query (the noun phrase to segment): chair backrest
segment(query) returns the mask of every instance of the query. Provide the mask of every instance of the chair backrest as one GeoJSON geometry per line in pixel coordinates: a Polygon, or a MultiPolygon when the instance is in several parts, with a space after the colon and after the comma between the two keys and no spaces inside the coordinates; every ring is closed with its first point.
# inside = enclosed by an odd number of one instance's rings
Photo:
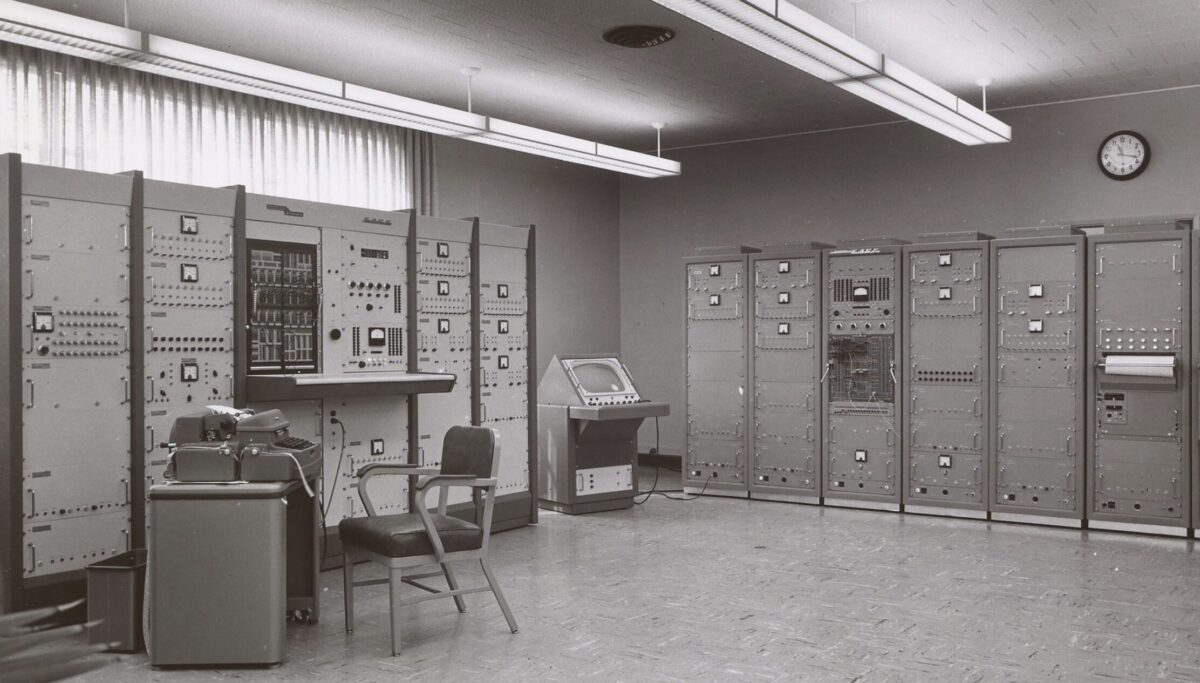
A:
{"type": "Polygon", "coordinates": [[[449,429],[444,438],[440,472],[449,475],[470,475],[480,478],[491,478],[497,475],[499,460],[497,453],[497,440],[494,431],[486,427],[464,426],[454,426],[449,429]]]}

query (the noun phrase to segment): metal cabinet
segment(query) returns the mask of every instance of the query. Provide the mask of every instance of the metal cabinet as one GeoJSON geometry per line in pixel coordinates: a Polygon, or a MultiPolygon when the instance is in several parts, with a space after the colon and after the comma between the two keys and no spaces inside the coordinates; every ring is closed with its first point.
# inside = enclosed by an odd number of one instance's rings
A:
{"type": "Polygon", "coordinates": [[[1088,237],[1089,263],[1088,281],[1091,292],[1089,362],[1093,379],[1088,405],[1091,434],[1091,464],[1087,498],[1089,527],[1141,530],[1183,535],[1191,524],[1192,405],[1191,234],[1185,230],[1194,224],[1194,219],[1115,223],[1088,237]]]}
{"type": "Polygon", "coordinates": [[[747,274],[749,267],[747,255],[759,250],[743,248],[709,250],[701,256],[685,259],[686,324],[685,331],[685,398],[687,414],[687,439],[683,470],[683,487],[687,492],[742,497],[747,496],[747,426],[749,422],[747,337],[748,301],[747,274]]]}
{"type": "Polygon", "coordinates": [[[823,435],[823,494],[826,504],[898,511],[901,503],[901,442],[899,430],[903,416],[903,405],[900,400],[904,367],[896,360],[902,333],[900,326],[900,302],[904,300],[904,284],[899,275],[904,241],[881,238],[838,243],[838,248],[825,252],[824,345],[825,366],[822,373],[825,428],[823,435]]]}
{"type": "Polygon", "coordinates": [[[808,243],[764,248],[763,253],[751,255],[749,266],[752,279],[750,372],[751,382],[750,476],[749,485],[752,498],[814,503],[820,503],[820,451],[821,435],[819,381],[821,370],[821,249],[827,245],[808,243]]]}
{"type": "Polygon", "coordinates": [[[1084,285],[1085,247],[1083,234],[1066,227],[1052,226],[1010,230],[992,244],[993,292],[995,304],[991,335],[994,356],[992,406],[991,508],[993,520],[1080,526],[1083,515],[1086,375],[1084,320],[1087,298],[1084,285]]]}
{"type": "Polygon", "coordinates": [[[908,276],[902,358],[907,381],[903,387],[904,420],[903,437],[903,497],[905,511],[986,518],[988,486],[989,320],[989,236],[976,233],[939,233],[923,235],[904,251],[905,271],[908,276]]]}

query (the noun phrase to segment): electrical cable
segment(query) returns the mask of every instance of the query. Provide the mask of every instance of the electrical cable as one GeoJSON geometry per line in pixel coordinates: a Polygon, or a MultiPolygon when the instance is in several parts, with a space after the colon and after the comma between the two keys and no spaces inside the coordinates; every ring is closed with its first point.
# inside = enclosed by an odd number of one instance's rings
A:
{"type": "MultiPolygon", "coordinates": [[[[318,500],[321,509],[322,525],[322,547],[321,556],[323,562],[327,557],[328,536],[327,509],[331,504],[333,495],[336,491],[337,483],[341,467],[344,459],[347,427],[338,417],[330,417],[331,424],[338,424],[341,428],[341,438],[338,459],[333,478],[332,487],[325,500],[318,500]]],[[[323,479],[322,488],[326,484],[323,479]]]]}
{"type": "MultiPolygon", "coordinates": [[[[671,493],[683,493],[683,489],[660,490],[656,489],[658,481],[661,467],[657,465],[655,467],[655,478],[650,490],[644,493],[644,497],[640,501],[635,498],[634,505],[641,505],[647,502],[654,495],[659,495],[669,500],[684,502],[694,500],[702,496],[706,490],[709,483],[714,477],[712,474],[707,478],[701,490],[698,494],[690,495],[679,497],[667,495],[671,493]]],[[[660,441],[659,418],[655,416],[655,437],[656,443],[655,450],[655,454],[660,453],[660,441]]]]}
{"type": "MultiPolygon", "coordinates": [[[[295,465],[300,479],[304,489],[309,498],[314,498],[315,495],[313,490],[309,484],[305,475],[303,469],[295,455],[289,452],[284,454],[291,458],[291,459],[295,465]]],[[[324,522],[324,514],[323,516],[323,524],[324,522]]]]}

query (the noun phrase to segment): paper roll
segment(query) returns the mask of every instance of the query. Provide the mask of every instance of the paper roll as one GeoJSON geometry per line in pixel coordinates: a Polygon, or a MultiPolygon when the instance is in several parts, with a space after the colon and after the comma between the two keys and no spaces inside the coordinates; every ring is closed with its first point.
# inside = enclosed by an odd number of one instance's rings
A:
{"type": "Polygon", "coordinates": [[[1174,378],[1176,358],[1172,355],[1108,355],[1104,361],[1104,374],[1109,375],[1166,378],[1174,378]]]}

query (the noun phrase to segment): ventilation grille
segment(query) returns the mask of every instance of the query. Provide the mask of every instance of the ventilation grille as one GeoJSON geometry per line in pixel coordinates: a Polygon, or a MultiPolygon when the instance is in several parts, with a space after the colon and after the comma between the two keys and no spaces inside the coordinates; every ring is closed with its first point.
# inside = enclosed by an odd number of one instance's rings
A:
{"type": "Polygon", "coordinates": [[[851,300],[851,294],[853,286],[853,280],[850,278],[839,278],[834,280],[834,302],[847,302],[851,300]]]}
{"type": "Polygon", "coordinates": [[[890,290],[891,278],[885,277],[872,277],[870,283],[870,297],[872,301],[885,301],[890,299],[890,290]]]}
{"type": "Polygon", "coordinates": [[[654,47],[665,43],[674,38],[675,34],[673,30],[664,27],[644,25],[623,25],[609,29],[603,34],[603,38],[606,42],[623,47],[637,49],[654,47]]]}

